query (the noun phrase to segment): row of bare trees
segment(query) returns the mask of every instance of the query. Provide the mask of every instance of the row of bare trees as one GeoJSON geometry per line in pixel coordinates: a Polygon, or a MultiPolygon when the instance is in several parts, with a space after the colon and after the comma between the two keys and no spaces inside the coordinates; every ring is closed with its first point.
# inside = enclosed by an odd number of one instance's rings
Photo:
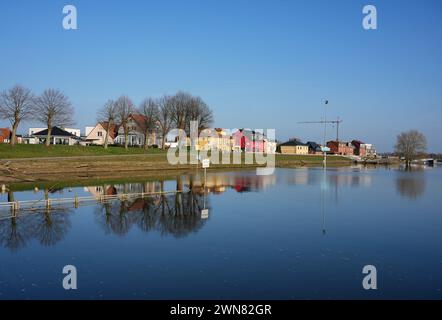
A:
{"type": "Polygon", "coordinates": [[[5,91],[0,94],[0,119],[9,120],[12,128],[12,132],[10,141],[11,145],[15,145],[17,132],[18,128],[22,121],[31,120],[37,121],[47,126],[48,130],[46,141],[46,145],[50,144],[51,131],[54,126],[65,126],[73,124],[73,108],[67,96],[60,91],[55,89],[47,89],[39,96],[34,95],[28,88],[17,85],[10,89],[5,91]]]}
{"type": "MultiPolygon", "coordinates": [[[[116,100],[109,100],[98,112],[98,119],[108,124],[104,145],[107,149],[110,129],[117,124],[123,128],[125,139],[125,148],[128,148],[129,122],[130,116],[137,113],[144,116],[143,128],[145,137],[144,145],[147,149],[149,135],[156,129],[162,138],[161,147],[164,147],[165,140],[168,133],[173,127],[190,132],[190,121],[198,121],[200,131],[211,126],[213,122],[213,113],[206,103],[199,97],[180,91],[174,95],[165,95],[159,98],[145,98],[137,108],[128,96],[123,95],[116,100]]],[[[64,93],[55,89],[47,89],[39,96],[34,95],[30,89],[17,85],[10,89],[0,93],[0,119],[10,120],[12,130],[10,145],[15,145],[18,127],[23,121],[30,120],[37,121],[47,126],[48,130],[46,141],[46,145],[50,144],[51,133],[54,126],[66,126],[74,124],[73,117],[74,111],[71,103],[64,93]]]]}
{"type": "MultiPolygon", "coordinates": [[[[198,130],[200,131],[211,126],[213,122],[213,115],[212,111],[204,101],[199,97],[180,91],[174,95],[167,95],[157,98],[145,98],[137,108],[129,97],[125,96],[121,96],[116,100],[109,100],[98,112],[98,120],[107,123],[110,129],[116,124],[123,128],[125,139],[125,148],[128,148],[128,140],[129,130],[128,121],[131,115],[136,113],[142,115],[144,120],[143,126],[145,139],[144,147],[147,148],[149,135],[154,131],[158,131],[162,139],[160,147],[164,148],[165,140],[168,133],[172,128],[176,128],[184,130],[189,133],[190,129],[190,121],[198,121],[198,130]]],[[[109,135],[109,128],[106,134],[104,147],[107,148],[109,135]]]]}

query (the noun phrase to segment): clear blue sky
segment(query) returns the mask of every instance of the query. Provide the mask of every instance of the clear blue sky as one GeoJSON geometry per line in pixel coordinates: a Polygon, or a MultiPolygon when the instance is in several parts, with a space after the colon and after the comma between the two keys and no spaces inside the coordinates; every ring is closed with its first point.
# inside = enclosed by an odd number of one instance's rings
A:
{"type": "MultiPolygon", "coordinates": [[[[320,120],[323,114],[323,99],[330,99],[328,116],[343,118],[342,139],[356,138],[376,144],[380,151],[391,151],[397,134],[402,130],[419,129],[427,135],[430,151],[442,152],[442,98],[442,1],[416,1],[394,0],[374,1],[344,0],[328,1],[263,0],[137,1],[40,1],[2,0],[0,4],[0,90],[19,83],[38,93],[49,87],[59,88],[69,96],[76,110],[75,119],[78,127],[95,124],[96,110],[108,99],[127,93],[137,104],[146,96],[157,96],[182,90],[201,96],[214,110],[216,127],[276,128],[279,141],[291,137],[321,141],[322,127],[296,123],[305,120],[320,120]],[[378,30],[368,32],[362,28],[362,7],[367,4],[375,4],[378,11],[378,30]],[[62,7],[71,3],[78,8],[78,30],[68,32],[62,28],[62,7]]],[[[22,125],[22,133],[31,124],[22,125]]],[[[331,126],[329,139],[334,135],[331,126]]]]}

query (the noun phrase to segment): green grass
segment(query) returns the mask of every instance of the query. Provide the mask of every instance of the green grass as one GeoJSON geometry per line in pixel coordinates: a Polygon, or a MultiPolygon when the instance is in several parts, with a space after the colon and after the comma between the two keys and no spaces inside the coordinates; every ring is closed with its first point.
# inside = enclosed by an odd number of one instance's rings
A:
{"type": "MultiPolygon", "coordinates": [[[[29,145],[19,144],[12,147],[8,144],[0,144],[0,159],[29,158],[52,157],[95,156],[124,155],[157,154],[167,154],[164,150],[151,148],[147,150],[137,147],[133,147],[126,149],[119,146],[109,146],[107,150],[100,146],[76,146],[54,145],[47,147],[44,145],[29,145]]],[[[323,155],[286,155],[276,154],[276,162],[283,162],[300,161],[310,163],[318,163],[323,161],[323,155]]],[[[349,161],[348,159],[340,156],[329,156],[327,158],[328,162],[336,162],[349,161]]]]}
{"type": "MultiPolygon", "coordinates": [[[[277,162],[290,161],[297,160],[295,161],[314,162],[322,162],[324,158],[322,155],[293,155],[281,154],[277,154],[276,157],[277,162]]],[[[340,156],[329,155],[328,157],[327,155],[327,162],[340,162],[345,161],[352,162],[348,158],[340,156]]]]}
{"type": "Polygon", "coordinates": [[[156,154],[161,154],[166,152],[164,150],[151,148],[147,150],[136,147],[124,149],[124,147],[114,146],[109,146],[107,150],[100,146],[76,146],[54,145],[47,147],[44,145],[29,145],[19,144],[11,147],[9,144],[0,144],[0,159],[28,158],[49,157],[60,157],[83,156],[95,156],[118,155],[156,154]]]}

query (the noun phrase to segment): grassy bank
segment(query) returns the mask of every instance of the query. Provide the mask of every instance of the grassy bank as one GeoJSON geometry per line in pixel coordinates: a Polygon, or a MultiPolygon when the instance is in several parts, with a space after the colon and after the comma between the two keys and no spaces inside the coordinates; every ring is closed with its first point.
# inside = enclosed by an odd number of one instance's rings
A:
{"type": "Polygon", "coordinates": [[[150,154],[160,154],[165,152],[163,150],[150,148],[146,150],[138,147],[132,147],[127,149],[117,146],[110,146],[106,149],[100,146],[78,146],[54,145],[47,147],[44,145],[29,145],[19,144],[11,147],[9,144],[0,144],[0,159],[34,158],[43,157],[61,157],[84,156],[127,155],[150,154]]]}
{"type": "MultiPolygon", "coordinates": [[[[132,149],[126,150],[122,148],[112,147],[107,150],[97,147],[53,146],[49,148],[42,146],[17,146],[13,148],[8,146],[9,157],[0,157],[0,183],[12,184],[17,183],[36,183],[54,181],[76,181],[108,179],[127,179],[139,177],[145,178],[154,176],[171,175],[188,172],[197,169],[195,164],[185,164],[171,165],[167,159],[166,152],[158,149],[150,149],[146,151],[142,149],[132,149]],[[17,150],[17,154],[11,153],[11,149],[17,150]],[[46,149],[46,153],[41,152],[46,149]]],[[[319,156],[278,155],[276,157],[276,167],[285,168],[293,168],[307,166],[321,166],[323,158],[319,156]]],[[[232,170],[254,168],[260,166],[255,163],[245,164],[245,157],[243,153],[241,164],[212,164],[209,170],[232,170]]],[[[344,166],[352,163],[349,159],[337,156],[328,157],[328,166],[344,166]]]]}

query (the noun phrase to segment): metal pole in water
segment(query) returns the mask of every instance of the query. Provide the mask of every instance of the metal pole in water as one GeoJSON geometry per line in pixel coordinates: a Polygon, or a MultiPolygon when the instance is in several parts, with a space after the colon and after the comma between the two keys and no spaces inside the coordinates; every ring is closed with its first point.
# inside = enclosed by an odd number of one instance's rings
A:
{"type": "MultiPolygon", "coordinates": [[[[324,115],[324,147],[326,147],[326,139],[327,117],[327,110],[326,105],[328,104],[328,100],[325,100],[324,115]]],[[[326,151],[324,151],[324,168],[326,167],[326,163],[327,159],[326,151]]]]}
{"type": "Polygon", "coordinates": [[[78,208],[79,202],[79,200],[77,194],[76,194],[74,198],[74,207],[77,208],[78,208]]]}
{"type": "Polygon", "coordinates": [[[206,190],[207,176],[206,174],[207,168],[204,168],[204,194],[206,190]]]}

